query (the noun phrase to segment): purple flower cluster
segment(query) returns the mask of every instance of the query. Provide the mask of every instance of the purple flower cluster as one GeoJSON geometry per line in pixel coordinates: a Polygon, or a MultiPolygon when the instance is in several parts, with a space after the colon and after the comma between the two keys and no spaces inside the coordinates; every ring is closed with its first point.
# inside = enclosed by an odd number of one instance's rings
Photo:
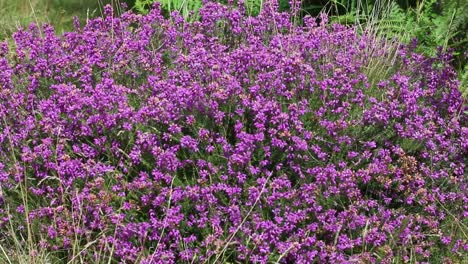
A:
{"type": "Polygon", "coordinates": [[[279,263],[391,263],[393,259],[429,261],[437,247],[457,256],[466,253],[467,184],[465,167],[468,145],[467,119],[455,74],[445,54],[432,59],[412,53],[409,46],[396,49],[395,63],[386,70],[387,75],[375,76],[371,62],[385,62],[388,51],[374,52],[372,38],[357,34],[356,30],[306,17],[301,25],[294,24],[289,13],[278,13],[274,1],[268,1],[257,18],[245,16],[242,3],[236,8],[207,2],[200,11],[200,20],[188,24],[177,12],[164,19],[157,4],[146,16],[126,12],[117,18],[107,6],[104,17],[91,20],[83,27],[76,23],[76,30],[58,37],[51,26],[32,27],[14,33],[15,47],[3,43],[0,48],[0,232],[7,239],[12,239],[9,229],[13,223],[20,236],[27,237],[26,224],[38,230],[31,240],[44,249],[69,259],[75,254],[90,261],[101,259],[105,255],[123,263],[213,263],[218,262],[279,263]]]}

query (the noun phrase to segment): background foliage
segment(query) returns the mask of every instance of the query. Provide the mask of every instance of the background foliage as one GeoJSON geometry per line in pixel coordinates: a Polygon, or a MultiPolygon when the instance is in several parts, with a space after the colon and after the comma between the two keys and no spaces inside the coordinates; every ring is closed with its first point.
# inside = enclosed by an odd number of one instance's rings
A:
{"type": "MultiPolygon", "coordinates": [[[[454,63],[459,72],[463,71],[466,61],[465,47],[468,41],[467,35],[468,29],[467,17],[468,13],[468,6],[465,1],[459,0],[371,0],[367,1],[357,0],[334,0],[330,1],[304,0],[301,4],[301,16],[308,14],[316,16],[321,12],[327,12],[335,22],[351,25],[358,25],[362,27],[370,27],[384,35],[390,38],[396,38],[408,44],[413,38],[417,38],[419,43],[418,51],[432,56],[436,54],[438,46],[444,49],[453,49],[455,57],[454,63]]],[[[102,6],[109,3],[118,8],[120,3],[124,3],[129,7],[141,13],[146,13],[151,5],[155,0],[18,0],[2,0],[0,4],[0,39],[4,38],[9,35],[19,26],[26,26],[33,22],[41,24],[47,22],[53,24],[57,32],[61,33],[71,30],[74,16],[78,16],[82,22],[88,19],[102,14],[102,6]]],[[[202,0],[158,0],[167,15],[173,11],[179,11],[185,18],[197,19],[197,11],[202,5],[202,0]]],[[[244,0],[247,14],[256,15],[260,12],[262,0],[244,0]]],[[[286,10],[290,8],[289,0],[279,0],[279,10],[286,10]]],[[[217,0],[226,4],[228,0],[217,0]]]]}
{"type": "MultiPolygon", "coordinates": [[[[334,22],[351,25],[356,25],[365,29],[374,31],[379,35],[389,39],[397,39],[404,43],[409,43],[414,39],[418,40],[417,51],[430,56],[435,56],[440,46],[444,51],[448,49],[453,50],[454,59],[453,64],[460,73],[460,78],[466,85],[466,50],[468,26],[467,20],[468,12],[468,6],[465,1],[457,0],[400,0],[396,1],[386,0],[369,1],[355,0],[340,0],[324,1],[306,0],[301,2],[301,9],[300,16],[309,15],[317,16],[321,11],[329,14],[334,22]]],[[[192,19],[197,19],[196,13],[202,4],[202,0],[159,0],[167,15],[173,11],[180,11],[183,16],[192,19]],[[196,16],[191,16],[192,12],[196,16]]],[[[253,15],[259,15],[263,0],[245,0],[246,13],[253,15]]],[[[144,14],[155,0],[135,0],[134,9],[144,14]]],[[[279,0],[279,10],[286,10],[290,8],[290,0],[279,0]]],[[[467,91],[464,89],[465,96],[467,91]]],[[[222,0],[218,2],[227,2],[222,0]]]]}

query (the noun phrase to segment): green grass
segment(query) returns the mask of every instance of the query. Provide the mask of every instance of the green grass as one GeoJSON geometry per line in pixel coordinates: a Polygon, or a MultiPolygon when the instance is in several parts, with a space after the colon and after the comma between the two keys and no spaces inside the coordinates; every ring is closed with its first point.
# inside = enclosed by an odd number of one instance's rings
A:
{"type": "Polygon", "coordinates": [[[46,23],[52,24],[55,28],[58,34],[72,30],[73,24],[73,17],[77,16],[81,22],[85,22],[87,18],[98,16],[101,14],[102,6],[109,3],[116,4],[120,2],[119,0],[0,0],[0,41],[11,37],[12,33],[16,31],[18,27],[26,27],[31,23],[41,24],[46,23]]]}

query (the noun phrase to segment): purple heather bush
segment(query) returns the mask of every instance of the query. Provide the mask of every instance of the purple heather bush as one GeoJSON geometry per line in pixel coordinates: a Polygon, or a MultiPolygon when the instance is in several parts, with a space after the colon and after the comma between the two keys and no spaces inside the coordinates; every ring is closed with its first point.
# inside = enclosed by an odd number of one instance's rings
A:
{"type": "Polygon", "coordinates": [[[275,1],[268,1],[257,17],[246,16],[241,2],[238,7],[206,2],[197,21],[188,24],[178,12],[163,18],[159,5],[155,4],[147,16],[127,12],[118,16],[107,6],[104,17],[91,20],[83,27],[76,22],[74,31],[57,36],[51,26],[31,26],[13,33],[14,45],[0,44],[0,242],[5,250],[16,244],[44,252],[64,262],[103,263],[370,263],[460,261],[468,250],[467,231],[468,202],[466,172],[468,141],[467,115],[454,70],[449,66],[450,56],[441,53],[435,59],[412,53],[413,46],[396,46],[390,49],[371,36],[357,33],[356,29],[328,23],[325,16],[295,21],[290,13],[278,13],[275,1]],[[385,74],[376,74],[372,67],[385,67],[385,74]]]}

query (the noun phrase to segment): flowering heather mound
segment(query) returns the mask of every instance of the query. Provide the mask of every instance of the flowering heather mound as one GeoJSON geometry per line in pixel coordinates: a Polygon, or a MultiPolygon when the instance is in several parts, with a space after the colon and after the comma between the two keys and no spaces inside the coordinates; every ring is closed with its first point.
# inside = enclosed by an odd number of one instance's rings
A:
{"type": "Polygon", "coordinates": [[[84,27],[57,37],[50,26],[20,30],[14,34],[15,49],[2,44],[0,54],[0,187],[0,243],[6,251],[20,245],[33,255],[45,252],[61,261],[94,263],[196,263],[366,263],[400,261],[431,261],[442,256],[460,260],[467,249],[467,188],[465,165],[468,146],[467,118],[455,74],[444,54],[431,59],[414,54],[407,48],[376,51],[377,43],[349,28],[327,24],[324,16],[319,25],[311,18],[304,18],[304,26],[294,26],[288,13],[276,13],[274,5],[266,5],[259,17],[244,17],[243,10],[209,3],[200,12],[201,21],[187,24],[177,13],[168,19],[161,16],[157,4],[146,17],[129,13],[113,18],[111,8],[106,7],[106,16],[89,21],[84,27]],[[376,75],[371,68],[376,64],[386,68],[386,74],[376,75]],[[393,65],[384,64],[392,51],[395,58],[393,65]]]}

